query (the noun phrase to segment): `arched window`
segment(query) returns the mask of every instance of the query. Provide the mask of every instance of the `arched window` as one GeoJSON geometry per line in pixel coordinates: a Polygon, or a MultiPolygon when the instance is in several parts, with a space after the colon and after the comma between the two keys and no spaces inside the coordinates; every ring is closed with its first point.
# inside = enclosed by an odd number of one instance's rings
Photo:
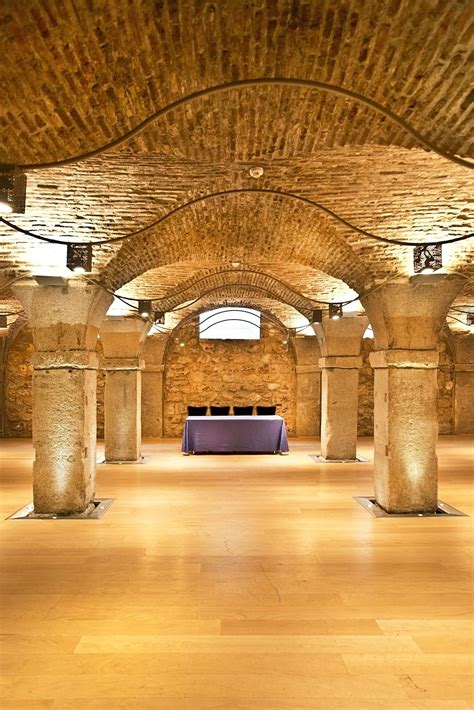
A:
{"type": "Polygon", "coordinates": [[[247,340],[256,340],[260,339],[260,323],[261,317],[259,311],[247,308],[226,307],[216,309],[207,311],[199,315],[199,339],[247,340]]]}

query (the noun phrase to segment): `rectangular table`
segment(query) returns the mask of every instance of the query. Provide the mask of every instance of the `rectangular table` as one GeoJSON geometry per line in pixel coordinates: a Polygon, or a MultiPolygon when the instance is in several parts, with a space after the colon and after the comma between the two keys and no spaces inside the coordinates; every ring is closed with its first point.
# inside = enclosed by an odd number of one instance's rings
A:
{"type": "Polygon", "coordinates": [[[282,416],[189,416],[185,421],[182,443],[182,453],[201,453],[205,452],[214,453],[287,453],[289,450],[286,426],[282,416]]]}

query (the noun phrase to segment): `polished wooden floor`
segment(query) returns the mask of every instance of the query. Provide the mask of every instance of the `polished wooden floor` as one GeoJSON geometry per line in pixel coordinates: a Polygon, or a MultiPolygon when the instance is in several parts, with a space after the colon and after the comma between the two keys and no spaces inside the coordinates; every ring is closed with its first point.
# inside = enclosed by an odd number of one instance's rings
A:
{"type": "MultiPolygon", "coordinates": [[[[1,521],[2,708],[61,708],[163,710],[463,710],[473,707],[472,667],[472,518],[374,519],[353,500],[353,496],[372,494],[371,464],[317,465],[308,455],[319,452],[316,440],[293,440],[290,456],[180,456],[178,441],[146,441],[144,465],[99,465],[97,495],[117,498],[103,520],[63,521],[25,520],[1,521]]],[[[440,498],[474,516],[472,438],[443,437],[440,442],[440,498]]],[[[4,440],[1,444],[1,517],[6,517],[31,500],[31,442],[4,440]]],[[[359,452],[371,458],[371,441],[363,440],[359,452]]]]}

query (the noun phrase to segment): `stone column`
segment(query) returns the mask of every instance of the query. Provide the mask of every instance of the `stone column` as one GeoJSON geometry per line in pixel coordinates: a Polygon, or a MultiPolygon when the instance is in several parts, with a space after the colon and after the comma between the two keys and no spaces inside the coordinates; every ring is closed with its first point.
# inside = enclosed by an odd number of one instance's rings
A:
{"type": "Polygon", "coordinates": [[[320,351],[316,336],[309,337],[295,337],[290,340],[296,354],[296,436],[318,436],[320,431],[320,404],[321,372],[319,366],[320,351]]]}
{"type": "Polygon", "coordinates": [[[164,355],[168,341],[168,334],[153,334],[146,339],[144,350],[145,367],[142,373],[142,429],[144,437],[163,437],[163,430],[164,370],[164,355]]]}
{"type": "Polygon", "coordinates": [[[452,300],[466,282],[457,276],[433,275],[421,277],[417,276],[384,285],[372,294],[361,298],[374,330],[376,349],[369,358],[375,371],[374,396],[374,483],[376,500],[387,512],[435,512],[437,504],[437,468],[436,445],[438,432],[437,411],[437,374],[438,358],[437,345],[440,331],[452,300]]]}
{"type": "Polygon", "coordinates": [[[6,386],[5,377],[5,359],[7,336],[7,331],[3,333],[0,328],[0,437],[5,437],[6,420],[5,403],[5,390],[6,386]]]}
{"type": "Polygon", "coordinates": [[[470,434],[474,433],[474,333],[457,331],[451,330],[449,340],[455,355],[454,396],[454,433],[459,434],[470,434]]]}
{"type": "Polygon", "coordinates": [[[99,325],[113,299],[108,293],[81,280],[70,279],[66,286],[40,286],[33,280],[18,281],[12,288],[24,307],[31,326],[35,351],[32,357],[33,373],[33,444],[35,451],[33,470],[33,492],[34,512],[38,514],[56,514],[65,515],[84,512],[90,507],[95,493],[96,439],[96,385],[97,357],[95,350],[99,325]]]}
{"type": "Polygon", "coordinates": [[[314,327],[320,344],[322,357],[319,361],[322,373],[321,380],[321,456],[328,460],[355,460],[357,444],[358,400],[358,386],[359,372],[362,362],[360,355],[361,340],[368,323],[367,317],[345,316],[337,320],[325,319],[314,327]]]}
{"type": "Polygon", "coordinates": [[[150,323],[137,316],[118,317],[110,316],[103,321],[100,333],[104,356],[103,367],[106,373],[104,400],[104,417],[105,461],[111,463],[141,461],[141,371],[143,364],[141,353],[143,345],[150,323]]]}

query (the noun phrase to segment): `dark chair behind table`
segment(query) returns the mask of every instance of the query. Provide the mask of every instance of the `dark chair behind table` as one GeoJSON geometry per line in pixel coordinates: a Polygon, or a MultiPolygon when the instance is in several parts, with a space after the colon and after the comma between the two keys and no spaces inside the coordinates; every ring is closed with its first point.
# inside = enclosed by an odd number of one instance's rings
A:
{"type": "Polygon", "coordinates": [[[206,406],[187,406],[187,410],[188,416],[206,416],[208,411],[208,407],[206,406]]]}
{"type": "Polygon", "coordinates": [[[257,405],[256,409],[257,415],[275,415],[276,413],[276,406],[267,406],[257,405]]]}
{"type": "Polygon", "coordinates": [[[210,409],[211,416],[228,416],[230,413],[230,406],[222,406],[212,405],[211,404],[210,409]]]}
{"type": "Polygon", "coordinates": [[[251,406],[244,406],[234,405],[233,408],[233,412],[235,416],[246,416],[253,415],[254,409],[253,405],[251,406]]]}

